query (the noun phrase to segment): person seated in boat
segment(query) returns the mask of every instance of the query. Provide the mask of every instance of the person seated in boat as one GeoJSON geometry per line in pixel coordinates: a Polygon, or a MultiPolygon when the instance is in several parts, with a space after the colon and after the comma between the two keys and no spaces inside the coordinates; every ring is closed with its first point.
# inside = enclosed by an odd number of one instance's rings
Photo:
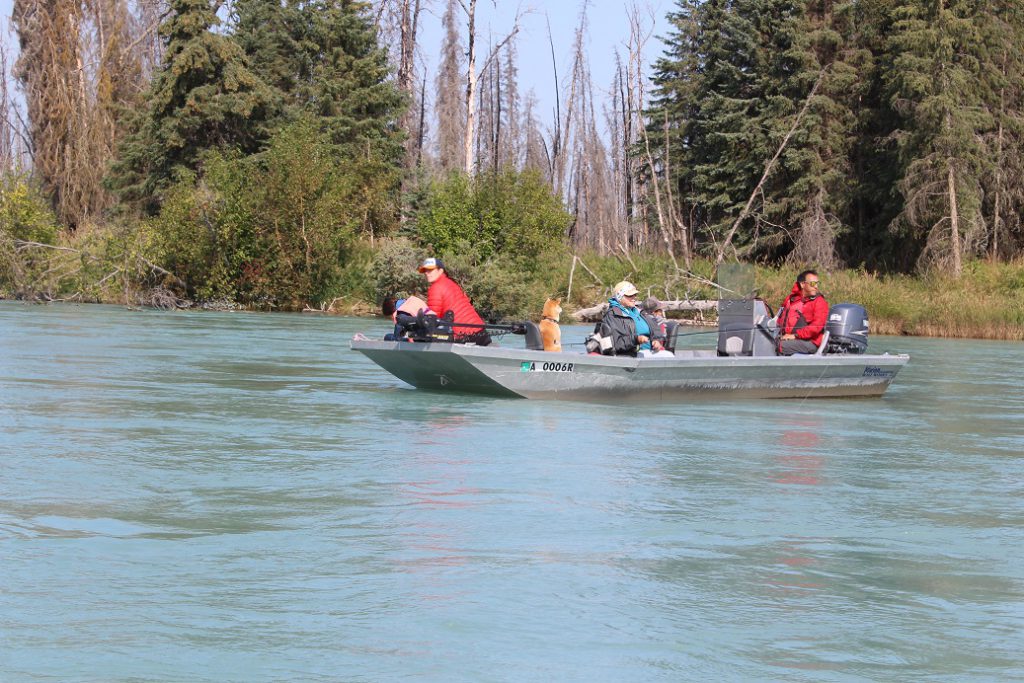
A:
{"type": "Polygon", "coordinates": [[[671,352],[664,350],[664,337],[657,322],[637,306],[638,291],[634,285],[626,280],[615,285],[608,309],[599,323],[596,330],[601,336],[611,340],[606,353],[610,355],[622,355],[648,357],[672,356],[671,352]]]}
{"type": "Polygon", "coordinates": [[[660,332],[660,336],[665,337],[666,333],[667,318],[664,314],[664,310],[660,301],[655,296],[648,296],[644,301],[642,307],[643,312],[655,322],[660,332]]]}
{"type": "Polygon", "coordinates": [[[780,334],[778,342],[778,351],[779,355],[812,354],[816,352],[822,341],[824,331],[828,320],[829,306],[825,298],[820,292],[821,281],[815,271],[808,269],[799,274],[790,294],[783,302],[777,318],[777,328],[780,334]]]}
{"type": "Polygon", "coordinates": [[[480,346],[488,346],[492,339],[483,327],[484,323],[459,285],[447,275],[444,264],[440,258],[426,258],[417,270],[425,276],[429,286],[427,294],[427,306],[441,318],[451,311],[456,324],[452,328],[455,341],[461,343],[474,343],[480,346]],[[458,325],[462,323],[471,327],[458,325]]]}
{"type": "Polygon", "coordinates": [[[409,338],[410,325],[422,311],[425,316],[437,316],[423,300],[413,295],[390,303],[386,299],[383,309],[386,315],[390,308],[390,314],[395,325],[394,333],[385,336],[385,340],[391,341],[409,338]]]}

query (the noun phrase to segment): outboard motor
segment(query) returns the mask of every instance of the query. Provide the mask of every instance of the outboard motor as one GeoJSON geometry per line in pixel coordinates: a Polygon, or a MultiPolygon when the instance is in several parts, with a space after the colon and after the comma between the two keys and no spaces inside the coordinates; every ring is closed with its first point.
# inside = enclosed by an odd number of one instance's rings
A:
{"type": "Polygon", "coordinates": [[[832,353],[862,354],[866,352],[868,343],[869,324],[867,311],[860,305],[845,303],[831,306],[826,328],[829,334],[826,351],[832,353]]]}

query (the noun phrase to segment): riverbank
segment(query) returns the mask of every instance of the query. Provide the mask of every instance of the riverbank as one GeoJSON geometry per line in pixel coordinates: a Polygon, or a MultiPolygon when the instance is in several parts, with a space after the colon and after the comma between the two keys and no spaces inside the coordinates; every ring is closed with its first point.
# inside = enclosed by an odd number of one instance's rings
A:
{"type": "MultiPolygon", "coordinates": [[[[923,275],[880,274],[861,269],[819,270],[823,293],[831,304],[855,301],[868,310],[874,334],[1024,341],[1024,261],[1001,263],[969,261],[959,279],[938,271],[923,275]]],[[[653,295],[664,301],[718,299],[714,281],[715,267],[712,261],[695,261],[688,270],[677,266],[665,255],[584,256],[569,255],[551,264],[531,281],[515,281],[516,294],[532,304],[522,315],[537,318],[546,296],[563,296],[563,309],[568,313],[594,306],[607,298],[611,287],[620,280],[632,280],[645,296],[653,295]]],[[[754,291],[775,309],[790,291],[799,268],[754,266],[754,291]]],[[[716,324],[715,311],[669,313],[674,317],[716,324]]],[[[362,300],[343,312],[359,315],[374,310],[374,303],[362,300]]],[[[460,273],[468,292],[474,297],[472,273],[460,273]]]]}
{"type": "MultiPolygon", "coordinates": [[[[981,339],[1024,340],[1024,262],[996,263],[974,261],[966,265],[962,276],[958,278],[936,272],[924,276],[880,275],[861,271],[845,270],[822,274],[823,291],[830,303],[857,302],[869,311],[872,332],[878,334],[981,339]]],[[[758,269],[759,282],[766,282],[763,296],[777,305],[792,285],[793,273],[758,269]]]]}
{"type": "MultiPolygon", "coordinates": [[[[872,332],[878,334],[1024,341],[1024,260],[1007,263],[968,261],[960,278],[937,272],[920,275],[882,274],[859,268],[819,272],[824,294],[830,303],[856,302],[868,309],[872,332]]],[[[566,323],[574,312],[605,301],[616,281],[631,280],[644,295],[670,301],[716,299],[715,266],[711,260],[694,261],[688,269],[662,254],[620,254],[601,256],[591,253],[548,252],[528,269],[505,263],[480,262],[458,254],[447,258],[451,271],[486,317],[493,319],[537,319],[547,296],[562,296],[566,323]]],[[[423,249],[406,243],[397,250],[381,241],[358,250],[359,257],[350,261],[330,298],[318,302],[268,303],[258,310],[302,311],[361,316],[379,315],[381,298],[425,292],[425,283],[414,271],[423,249]]],[[[57,300],[171,308],[198,308],[220,310],[255,308],[224,300],[197,302],[176,298],[172,276],[153,277],[154,264],[144,263],[133,274],[123,267],[116,277],[93,277],[91,285],[85,268],[52,289],[53,295],[27,295],[0,280],[0,299],[57,300]]],[[[754,266],[753,286],[757,294],[775,308],[789,292],[798,268],[754,266]]],[[[715,311],[669,313],[692,323],[716,324],[715,311]]],[[[49,253],[82,262],[79,243],[76,249],[49,253]]],[[[44,261],[36,266],[52,273],[53,264],[44,261]]]]}

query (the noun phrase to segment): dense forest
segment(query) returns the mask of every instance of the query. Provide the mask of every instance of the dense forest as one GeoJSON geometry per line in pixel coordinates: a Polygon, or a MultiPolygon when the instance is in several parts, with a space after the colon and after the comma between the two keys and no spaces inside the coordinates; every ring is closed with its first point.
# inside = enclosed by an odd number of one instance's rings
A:
{"type": "Polygon", "coordinates": [[[468,289],[486,314],[518,313],[526,284],[583,257],[668,258],[680,274],[732,259],[788,267],[857,268],[869,273],[960,273],[971,261],[1019,261],[1024,244],[1024,6],[1019,0],[676,0],[663,53],[652,65],[641,60],[653,33],[651,18],[635,6],[622,8],[624,37],[613,82],[594,84],[586,54],[588,19],[584,2],[572,35],[550,35],[551,49],[571,41],[574,56],[569,73],[556,74],[554,119],[542,124],[535,93],[520,88],[517,53],[521,16],[501,35],[478,36],[475,0],[16,0],[10,22],[18,50],[0,45],[0,297],[129,301],[160,306],[190,301],[285,309],[328,307],[347,297],[364,301],[421,287],[413,266],[426,253],[441,255],[470,280],[468,289]],[[441,45],[422,44],[420,22],[428,9],[444,17],[441,45]]]}

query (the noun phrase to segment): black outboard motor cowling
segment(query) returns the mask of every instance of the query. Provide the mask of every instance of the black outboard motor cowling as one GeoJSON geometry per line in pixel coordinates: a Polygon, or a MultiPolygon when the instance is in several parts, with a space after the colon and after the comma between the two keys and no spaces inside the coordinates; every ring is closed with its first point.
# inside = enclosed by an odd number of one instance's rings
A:
{"type": "Polygon", "coordinates": [[[827,327],[829,334],[826,352],[834,353],[862,354],[867,351],[869,326],[867,310],[856,304],[843,303],[835,305],[830,308],[827,327]]]}

